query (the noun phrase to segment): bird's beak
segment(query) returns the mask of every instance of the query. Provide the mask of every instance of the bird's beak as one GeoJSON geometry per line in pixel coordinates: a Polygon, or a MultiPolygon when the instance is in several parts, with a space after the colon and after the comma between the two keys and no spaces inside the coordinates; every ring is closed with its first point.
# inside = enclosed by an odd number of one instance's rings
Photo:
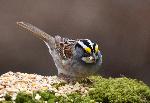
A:
{"type": "Polygon", "coordinates": [[[96,58],[97,59],[95,54],[94,54],[88,58],[91,60],[89,61],[96,62],[96,58]]]}

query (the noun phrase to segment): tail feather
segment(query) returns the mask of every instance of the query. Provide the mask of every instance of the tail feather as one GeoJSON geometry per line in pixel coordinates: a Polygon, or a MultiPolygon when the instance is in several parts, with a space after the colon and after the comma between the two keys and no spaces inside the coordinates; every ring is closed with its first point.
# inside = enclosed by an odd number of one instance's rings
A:
{"type": "Polygon", "coordinates": [[[23,22],[17,22],[17,26],[18,25],[26,30],[27,30],[33,33],[33,35],[41,39],[45,42],[54,41],[54,37],[51,36],[38,28],[29,23],[23,22]]]}

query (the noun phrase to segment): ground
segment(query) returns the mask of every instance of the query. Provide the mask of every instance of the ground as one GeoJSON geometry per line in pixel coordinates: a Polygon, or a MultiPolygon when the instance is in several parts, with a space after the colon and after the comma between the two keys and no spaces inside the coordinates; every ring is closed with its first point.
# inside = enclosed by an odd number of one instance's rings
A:
{"type": "Polygon", "coordinates": [[[9,72],[0,76],[0,103],[53,103],[104,103],[150,103],[150,87],[141,81],[124,77],[118,78],[104,78],[100,76],[93,76],[89,77],[89,80],[93,82],[89,83],[85,81],[81,81],[73,83],[68,83],[65,81],[61,79],[56,76],[43,76],[35,74],[31,74],[16,72],[18,73],[9,72]]]}

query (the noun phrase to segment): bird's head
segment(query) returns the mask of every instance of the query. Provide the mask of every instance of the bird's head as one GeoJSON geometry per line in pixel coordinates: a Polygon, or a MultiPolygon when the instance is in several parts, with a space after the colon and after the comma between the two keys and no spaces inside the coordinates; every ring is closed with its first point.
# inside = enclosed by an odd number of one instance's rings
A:
{"type": "Polygon", "coordinates": [[[96,63],[100,58],[101,60],[101,54],[97,43],[90,41],[92,40],[86,39],[80,39],[82,40],[78,40],[75,46],[76,54],[79,58],[79,59],[85,63],[96,63]]]}

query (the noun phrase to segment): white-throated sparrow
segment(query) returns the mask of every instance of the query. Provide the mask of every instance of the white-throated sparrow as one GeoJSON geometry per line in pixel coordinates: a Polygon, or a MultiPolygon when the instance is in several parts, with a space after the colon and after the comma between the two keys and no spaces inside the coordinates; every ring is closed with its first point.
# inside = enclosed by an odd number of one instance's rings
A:
{"type": "Polygon", "coordinates": [[[45,42],[45,43],[49,49],[49,53],[50,53],[54,61],[58,71],[58,75],[61,76],[65,76],[73,78],[79,78],[86,77],[95,73],[99,70],[102,63],[102,56],[97,44],[94,42],[88,39],[78,39],[74,40],[66,38],[61,37],[57,35],[58,36],[53,37],[50,35],[41,30],[34,26],[28,23],[24,22],[17,22],[18,25],[23,28],[30,31],[36,36],[45,42]]]}

